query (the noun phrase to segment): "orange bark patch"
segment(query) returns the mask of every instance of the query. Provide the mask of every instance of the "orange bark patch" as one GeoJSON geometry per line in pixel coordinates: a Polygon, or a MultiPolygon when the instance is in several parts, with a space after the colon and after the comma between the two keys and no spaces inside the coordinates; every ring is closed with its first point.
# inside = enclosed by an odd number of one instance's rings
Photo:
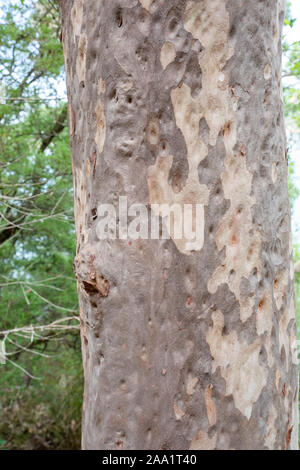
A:
{"type": "Polygon", "coordinates": [[[205,399],[207,414],[208,419],[210,426],[212,426],[216,424],[217,420],[217,413],[215,404],[212,398],[212,392],[213,388],[211,384],[206,388],[205,393],[205,399]]]}
{"type": "Polygon", "coordinates": [[[286,440],[285,449],[287,450],[289,447],[291,440],[292,433],[294,426],[291,426],[288,430],[286,436],[286,440]]]}
{"type": "Polygon", "coordinates": [[[281,370],[277,369],[276,374],[276,378],[275,383],[277,391],[279,390],[279,384],[281,376],[280,371],[281,370]]]}

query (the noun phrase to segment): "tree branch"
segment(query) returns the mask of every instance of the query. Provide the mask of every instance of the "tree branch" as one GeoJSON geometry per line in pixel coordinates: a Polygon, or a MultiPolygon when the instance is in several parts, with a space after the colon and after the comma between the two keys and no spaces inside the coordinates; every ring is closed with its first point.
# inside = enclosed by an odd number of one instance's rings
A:
{"type": "Polygon", "coordinates": [[[52,132],[46,136],[42,137],[42,142],[40,147],[40,151],[44,152],[45,150],[50,144],[54,138],[64,130],[67,124],[67,104],[65,104],[62,109],[59,115],[57,120],[56,120],[52,129],[52,132]]]}

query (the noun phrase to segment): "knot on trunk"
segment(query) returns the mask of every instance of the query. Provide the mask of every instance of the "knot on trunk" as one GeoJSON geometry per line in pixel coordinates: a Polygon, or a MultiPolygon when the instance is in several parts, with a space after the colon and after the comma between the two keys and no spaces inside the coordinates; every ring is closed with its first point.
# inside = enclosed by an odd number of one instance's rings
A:
{"type": "Polygon", "coordinates": [[[87,246],[83,247],[75,258],[73,263],[74,271],[77,280],[80,286],[88,295],[92,296],[97,295],[101,297],[108,297],[110,289],[110,284],[108,280],[100,273],[96,266],[96,256],[90,245],[85,245],[87,246]]]}
{"type": "Polygon", "coordinates": [[[93,295],[100,294],[101,297],[107,297],[109,293],[110,287],[109,281],[107,280],[101,275],[97,276],[97,274],[95,279],[94,279],[85,280],[81,281],[81,284],[86,293],[89,294],[93,295]]]}

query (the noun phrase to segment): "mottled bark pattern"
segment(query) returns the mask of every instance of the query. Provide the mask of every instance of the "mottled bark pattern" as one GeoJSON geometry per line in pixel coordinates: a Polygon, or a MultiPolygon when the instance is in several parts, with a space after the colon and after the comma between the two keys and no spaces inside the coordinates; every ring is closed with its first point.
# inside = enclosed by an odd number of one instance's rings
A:
{"type": "Polygon", "coordinates": [[[74,178],[77,245],[75,268],[78,284],[85,378],[83,421],[83,448],[88,449],[280,449],[297,448],[297,361],[295,316],[293,308],[293,270],[287,178],[286,148],[281,90],[281,28],[284,16],[284,2],[280,0],[61,0],[61,7],[69,102],[70,132],[74,178]],[[96,234],[97,206],[101,203],[116,203],[124,194],[130,203],[195,202],[203,205],[203,242],[192,248],[183,240],[98,241],[96,234]]]}

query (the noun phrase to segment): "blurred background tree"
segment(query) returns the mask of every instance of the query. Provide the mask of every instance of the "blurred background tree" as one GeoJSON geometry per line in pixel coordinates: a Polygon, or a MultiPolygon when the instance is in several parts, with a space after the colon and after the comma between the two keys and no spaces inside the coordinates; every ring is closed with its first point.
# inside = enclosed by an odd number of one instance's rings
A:
{"type": "MultiPolygon", "coordinates": [[[[1,261],[0,278],[0,401],[0,449],[80,449],[81,396],[83,392],[80,341],[78,327],[76,286],[73,274],[72,264],[75,254],[72,179],[67,126],[67,100],[65,94],[63,62],[58,6],[56,0],[0,0],[0,256],[1,261]]],[[[300,118],[300,41],[291,44],[284,35],[283,47],[284,53],[284,92],[289,148],[294,148],[299,140],[300,118]]],[[[292,207],[299,195],[294,176],[293,152],[289,151],[290,191],[292,207]]],[[[300,318],[300,273],[295,274],[297,314],[300,318]]],[[[288,2],[285,31],[293,27],[295,22],[288,2]]],[[[300,247],[295,242],[295,259],[300,261],[300,247]]]]}
{"type": "Polygon", "coordinates": [[[292,6],[295,0],[292,2],[288,0],[287,4],[283,42],[283,83],[285,107],[285,114],[288,140],[289,176],[289,190],[294,221],[294,245],[295,271],[295,288],[296,310],[298,321],[298,332],[300,340],[300,262],[300,250],[298,228],[298,223],[297,216],[294,212],[294,204],[299,196],[300,192],[295,173],[295,159],[300,153],[300,81],[300,40],[291,42],[288,39],[290,29],[299,27],[298,23],[295,27],[296,20],[293,16],[292,11],[292,6]]]}
{"type": "Polygon", "coordinates": [[[72,179],[67,126],[67,102],[64,92],[64,80],[62,47],[59,39],[60,27],[58,7],[55,1],[43,0],[1,1],[0,32],[0,253],[1,260],[0,279],[0,317],[2,345],[6,351],[5,364],[0,365],[0,447],[12,449],[74,449],[80,447],[80,435],[82,380],[81,356],[77,314],[77,297],[72,265],[75,254],[75,237],[74,233],[72,179]],[[31,326],[48,325],[64,317],[69,319],[50,328],[4,333],[9,330],[31,326]]]}

